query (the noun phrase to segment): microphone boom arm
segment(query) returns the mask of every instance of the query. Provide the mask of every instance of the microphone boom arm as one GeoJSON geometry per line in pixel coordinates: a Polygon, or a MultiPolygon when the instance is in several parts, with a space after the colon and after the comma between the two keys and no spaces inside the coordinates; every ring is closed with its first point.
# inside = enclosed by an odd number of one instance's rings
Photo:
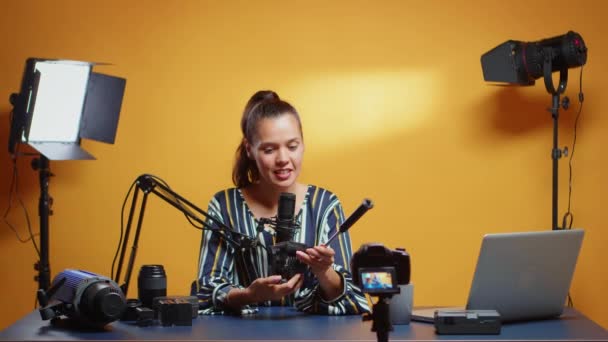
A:
{"type": "Polygon", "coordinates": [[[255,240],[248,236],[234,231],[218,219],[209,214],[175,192],[165,183],[159,180],[154,176],[145,174],[139,176],[135,183],[136,187],[131,204],[124,238],[120,246],[120,256],[114,281],[119,284],[123,264],[137,203],[139,192],[143,192],[143,196],[139,210],[136,229],[132,247],[127,266],[124,282],[120,287],[126,297],[131,275],[135,260],[138,246],[138,242],[146,206],[148,195],[152,193],[159,197],[183,213],[190,222],[195,221],[203,226],[198,228],[210,230],[218,233],[238,251],[255,246],[255,240]],[[214,225],[207,222],[207,220],[211,221],[214,225]]]}

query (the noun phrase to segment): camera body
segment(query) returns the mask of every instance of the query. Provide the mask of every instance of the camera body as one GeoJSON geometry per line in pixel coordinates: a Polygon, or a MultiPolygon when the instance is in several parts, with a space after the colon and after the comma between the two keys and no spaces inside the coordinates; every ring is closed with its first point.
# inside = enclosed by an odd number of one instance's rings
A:
{"type": "Polygon", "coordinates": [[[289,241],[285,241],[274,244],[270,247],[268,255],[269,257],[269,274],[274,275],[281,275],[283,279],[289,280],[298,273],[303,273],[306,271],[307,265],[299,261],[296,256],[296,251],[305,251],[307,247],[305,244],[289,241]]]}
{"type": "Polygon", "coordinates": [[[361,246],[351,259],[351,268],[355,284],[360,287],[363,292],[372,295],[390,295],[399,293],[399,285],[409,284],[410,280],[411,267],[409,254],[403,249],[392,250],[381,244],[375,243],[369,243],[361,246]]]}

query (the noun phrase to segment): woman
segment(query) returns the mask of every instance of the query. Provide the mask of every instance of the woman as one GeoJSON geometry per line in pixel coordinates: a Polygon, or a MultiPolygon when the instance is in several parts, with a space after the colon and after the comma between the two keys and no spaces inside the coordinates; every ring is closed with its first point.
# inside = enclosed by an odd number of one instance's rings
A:
{"type": "Polygon", "coordinates": [[[226,242],[220,234],[205,230],[202,239],[199,264],[197,293],[204,314],[220,313],[224,311],[246,313],[256,311],[250,305],[293,305],[305,312],[334,315],[349,314],[358,314],[369,311],[366,299],[359,289],[353,285],[351,275],[347,270],[351,254],[350,237],[343,233],[328,246],[323,245],[344,220],[343,209],[337,197],[327,190],[298,182],[304,151],[304,143],[300,118],[296,110],[272,91],[259,91],[252,96],[245,108],[241,122],[243,138],[238,148],[233,173],[233,181],[236,187],[219,192],[214,196],[209,205],[208,212],[235,231],[253,238],[258,237],[259,245],[244,258],[240,258],[231,244],[226,242]],[[297,274],[290,279],[282,280],[281,276],[268,274],[268,254],[265,246],[272,246],[277,238],[273,227],[260,225],[260,219],[277,216],[278,198],[283,191],[296,194],[295,220],[301,228],[295,232],[293,240],[312,247],[297,252],[297,260],[309,266],[304,274],[297,274]]]}

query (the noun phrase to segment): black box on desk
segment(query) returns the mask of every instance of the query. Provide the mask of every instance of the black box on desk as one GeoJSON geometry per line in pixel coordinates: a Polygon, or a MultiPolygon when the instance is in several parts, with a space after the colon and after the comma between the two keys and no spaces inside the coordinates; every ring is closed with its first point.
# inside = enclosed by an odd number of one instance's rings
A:
{"type": "Polygon", "coordinates": [[[183,298],[167,298],[165,299],[159,299],[156,303],[156,309],[160,323],[164,326],[170,326],[174,325],[183,326],[192,326],[192,304],[187,300],[183,298]]]}
{"type": "Polygon", "coordinates": [[[501,328],[500,314],[495,310],[439,310],[435,312],[434,319],[435,328],[437,334],[500,334],[501,328]]]}
{"type": "Polygon", "coordinates": [[[154,309],[158,312],[159,305],[160,301],[172,300],[174,301],[178,300],[184,302],[182,301],[186,301],[191,304],[192,308],[192,319],[196,318],[198,315],[199,304],[198,299],[196,296],[163,296],[159,297],[155,297],[153,300],[153,305],[154,309]]]}

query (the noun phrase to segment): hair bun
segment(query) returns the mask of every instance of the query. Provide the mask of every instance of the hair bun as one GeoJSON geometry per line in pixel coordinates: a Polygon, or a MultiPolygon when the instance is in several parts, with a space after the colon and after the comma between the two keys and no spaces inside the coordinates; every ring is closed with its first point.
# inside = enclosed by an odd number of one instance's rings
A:
{"type": "Polygon", "coordinates": [[[249,115],[253,109],[261,103],[266,102],[276,101],[280,101],[279,95],[275,92],[271,90],[259,90],[251,96],[245,107],[241,121],[241,130],[245,136],[246,125],[249,115]]]}
{"type": "Polygon", "coordinates": [[[250,99],[249,102],[252,106],[258,103],[268,101],[276,101],[280,100],[280,99],[279,95],[275,92],[271,90],[259,90],[261,91],[257,91],[250,99]]]}

